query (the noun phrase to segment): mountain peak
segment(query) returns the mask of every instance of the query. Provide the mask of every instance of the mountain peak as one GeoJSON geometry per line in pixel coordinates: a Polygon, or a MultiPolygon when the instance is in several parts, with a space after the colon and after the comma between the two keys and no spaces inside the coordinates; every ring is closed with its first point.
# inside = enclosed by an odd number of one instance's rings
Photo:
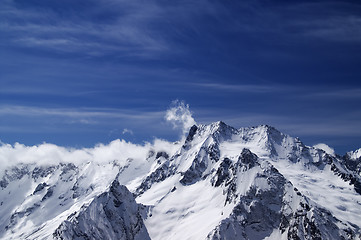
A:
{"type": "Polygon", "coordinates": [[[85,239],[132,239],[137,240],[150,239],[149,235],[143,222],[140,211],[140,205],[137,204],[132,194],[127,188],[126,186],[119,184],[118,180],[114,180],[111,185],[109,192],[105,192],[98,196],[88,205],[83,205],[79,212],[76,213],[66,220],[57,228],[53,234],[54,239],[85,239]],[[103,230],[107,228],[107,232],[103,230]]]}
{"type": "Polygon", "coordinates": [[[184,147],[186,147],[191,142],[192,142],[196,135],[200,137],[202,139],[206,139],[211,136],[214,140],[218,142],[226,139],[230,139],[231,138],[233,134],[237,134],[238,130],[228,125],[222,121],[218,121],[210,124],[205,124],[193,125],[190,129],[188,134],[186,138],[184,147]]]}
{"type": "Polygon", "coordinates": [[[359,149],[358,149],[354,151],[348,152],[347,155],[348,155],[350,159],[355,160],[356,160],[360,158],[361,158],[361,148],[359,149]]]}
{"type": "Polygon", "coordinates": [[[253,127],[251,128],[259,130],[260,132],[264,132],[268,134],[282,134],[279,130],[274,127],[270,125],[265,124],[261,124],[261,125],[253,127]]]}

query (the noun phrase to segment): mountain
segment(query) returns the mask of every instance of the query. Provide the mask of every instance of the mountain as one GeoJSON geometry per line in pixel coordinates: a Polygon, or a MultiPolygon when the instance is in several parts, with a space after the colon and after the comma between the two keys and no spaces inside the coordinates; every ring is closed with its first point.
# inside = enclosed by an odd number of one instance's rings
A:
{"type": "Polygon", "coordinates": [[[109,191],[104,193],[97,197],[87,206],[83,206],[78,212],[71,215],[57,228],[53,234],[54,239],[70,239],[121,239],[129,239],[146,240],[150,238],[144,225],[142,217],[140,213],[140,208],[132,195],[126,187],[122,185],[116,180],[114,180],[109,191]]]}
{"type": "Polygon", "coordinates": [[[0,239],[227,239],[361,239],[361,170],[360,150],[341,156],[333,153],[327,145],[308,147],[298,139],[282,133],[270,126],[265,125],[236,129],[220,121],[207,125],[193,125],[185,139],[166,148],[147,147],[147,154],[142,157],[129,158],[121,155],[116,160],[100,163],[94,162],[46,164],[19,163],[5,170],[0,178],[0,239]]]}

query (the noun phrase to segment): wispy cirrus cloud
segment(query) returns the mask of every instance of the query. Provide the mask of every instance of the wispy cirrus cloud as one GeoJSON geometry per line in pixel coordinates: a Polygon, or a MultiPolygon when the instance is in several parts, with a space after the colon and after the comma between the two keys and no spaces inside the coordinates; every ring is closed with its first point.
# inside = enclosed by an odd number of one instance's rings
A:
{"type": "Polygon", "coordinates": [[[234,9],[240,10],[246,13],[239,17],[231,19],[232,23],[225,29],[231,29],[231,31],[239,31],[254,36],[266,34],[268,36],[267,41],[273,45],[283,45],[306,44],[319,40],[330,42],[348,43],[359,44],[361,39],[361,25],[360,4],[354,1],[298,1],[283,3],[266,4],[262,1],[243,1],[243,4],[238,4],[234,9]]]}
{"type": "Polygon", "coordinates": [[[150,109],[132,109],[110,108],[81,108],[71,107],[67,108],[34,106],[8,105],[0,105],[0,139],[6,142],[39,143],[46,141],[69,146],[73,144],[84,146],[91,146],[99,142],[106,142],[118,138],[131,138],[133,141],[139,138],[138,142],[148,141],[155,137],[163,137],[172,135],[172,128],[167,128],[164,119],[165,111],[158,111],[150,109]],[[136,133],[129,129],[137,129],[136,133]],[[124,129],[115,132],[114,129],[124,129]],[[148,134],[148,138],[143,136],[148,134]]]}
{"type": "Polygon", "coordinates": [[[287,31],[290,27],[294,31],[288,31],[291,35],[302,36],[302,39],[309,38],[315,38],[320,40],[337,42],[354,43],[359,43],[361,39],[361,17],[360,12],[361,8],[358,3],[350,1],[341,1],[319,2],[316,1],[312,2],[300,2],[286,6],[285,10],[294,14],[295,18],[290,21],[286,21],[285,24],[287,31]]]}
{"type": "Polygon", "coordinates": [[[357,99],[361,98],[361,88],[355,88],[349,89],[351,88],[347,89],[329,90],[322,89],[324,90],[322,90],[316,91],[305,94],[304,97],[311,98],[321,98],[330,99],[328,98],[337,99],[357,99]]]}
{"type": "MultiPolygon", "coordinates": [[[[223,44],[218,34],[225,33],[233,35],[238,34],[250,36],[272,36],[266,40],[276,45],[294,41],[303,42],[305,38],[320,38],[333,41],[350,41],[357,42],[361,37],[361,16],[357,14],[321,14],[317,11],[325,8],[324,3],[291,3],[266,7],[259,1],[246,1],[236,4],[231,8],[219,3],[205,0],[193,3],[189,2],[184,4],[172,3],[164,3],[157,1],[118,1],[112,0],[100,1],[89,1],[86,5],[73,3],[66,1],[59,3],[52,1],[33,4],[29,1],[14,1],[4,0],[0,15],[0,33],[8,39],[2,43],[14,46],[54,51],[63,54],[75,53],[93,57],[115,55],[120,58],[125,57],[140,57],[147,58],[156,57],[165,53],[183,52],[189,50],[182,44],[207,33],[194,23],[206,16],[214,21],[221,28],[206,37],[221,48],[223,44]],[[232,11],[239,11],[247,14],[237,14],[232,11]]],[[[327,3],[326,8],[334,11],[337,8],[357,8],[357,4],[345,3],[327,3]]]]}
{"type": "Polygon", "coordinates": [[[19,116],[39,116],[37,117],[46,116],[53,116],[75,118],[80,118],[78,119],[87,118],[116,118],[139,119],[143,119],[158,118],[163,116],[164,112],[159,112],[155,111],[153,112],[149,111],[149,112],[143,110],[137,111],[133,111],[128,109],[120,110],[122,109],[100,108],[49,108],[28,106],[10,105],[2,105],[0,108],[0,116],[8,116],[12,115],[19,116]]]}
{"type": "Polygon", "coordinates": [[[43,49],[47,48],[61,52],[71,52],[97,56],[114,53],[126,55],[147,55],[159,53],[164,51],[168,48],[167,44],[152,26],[152,22],[156,21],[160,15],[164,14],[162,9],[155,3],[147,2],[105,1],[101,3],[90,1],[87,7],[79,6],[79,9],[72,9],[74,4],[68,3],[64,3],[58,6],[52,1],[47,4],[28,4],[22,1],[18,3],[11,1],[4,1],[4,7],[0,12],[0,17],[3,21],[0,25],[0,32],[8,37],[8,44],[12,44],[18,46],[30,47],[43,49]],[[67,7],[65,16],[60,10],[67,7]],[[82,11],[84,14],[75,14],[75,11],[82,11]]]}
{"type": "Polygon", "coordinates": [[[294,23],[294,25],[302,26],[304,30],[302,34],[305,37],[312,37],[330,41],[343,42],[353,42],[357,43],[357,42],[361,41],[361,17],[348,16],[344,17],[338,17],[330,19],[315,20],[308,22],[304,22],[294,23]]]}
{"type": "Polygon", "coordinates": [[[276,92],[285,90],[285,88],[289,88],[290,87],[282,86],[271,85],[261,84],[231,84],[210,82],[204,83],[192,83],[190,84],[201,88],[206,88],[221,91],[241,92],[256,93],[276,92]]]}
{"type": "Polygon", "coordinates": [[[320,86],[304,85],[300,86],[281,84],[230,84],[217,82],[210,82],[206,83],[202,82],[203,83],[192,83],[190,84],[201,88],[210,89],[216,91],[234,92],[245,93],[261,93],[275,93],[287,95],[291,96],[293,98],[314,100],[315,99],[323,99],[325,100],[336,99],[340,100],[355,99],[361,98],[361,88],[350,88],[344,87],[336,89],[328,86],[320,86]]]}

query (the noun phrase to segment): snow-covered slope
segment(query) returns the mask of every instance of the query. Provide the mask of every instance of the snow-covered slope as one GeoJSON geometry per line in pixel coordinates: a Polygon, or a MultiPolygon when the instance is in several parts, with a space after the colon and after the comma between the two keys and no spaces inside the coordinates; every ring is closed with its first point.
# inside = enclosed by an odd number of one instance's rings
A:
{"type": "Polygon", "coordinates": [[[85,161],[73,163],[65,162],[52,165],[21,163],[7,169],[0,178],[0,239],[101,239],[146,239],[238,239],[360,239],[361,215],[361,183],[359,150],[341,157],[325,148],[324,144],[311,147],[304,145],[299,139],[291,137],[267,125],[237,129],[220,122],[191,127],[188,136],[178,144],[163,144],[162,148],[148,145],[134,151],[128,151],[127,155],[111,161],[85,161]],[[132,152],[137,157],[131,158],[132,152]]]}

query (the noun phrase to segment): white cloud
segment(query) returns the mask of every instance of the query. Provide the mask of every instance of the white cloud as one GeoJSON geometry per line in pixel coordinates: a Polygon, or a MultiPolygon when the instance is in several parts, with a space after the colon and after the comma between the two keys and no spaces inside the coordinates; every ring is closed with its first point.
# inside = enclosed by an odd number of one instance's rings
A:
{"type": "Polygon", "coordinates": [[[183,101],[182,101],[177,100],[173,101],[172,106],[171,108],[167,110],[165,117],[166,121],[170,122],[173,126],[173,128],[178,129],[182,129],[184,135],[187,131],[188,131],[190,127],[196,123],[189,108],[189,105],[184,103],[183,101]]]}

